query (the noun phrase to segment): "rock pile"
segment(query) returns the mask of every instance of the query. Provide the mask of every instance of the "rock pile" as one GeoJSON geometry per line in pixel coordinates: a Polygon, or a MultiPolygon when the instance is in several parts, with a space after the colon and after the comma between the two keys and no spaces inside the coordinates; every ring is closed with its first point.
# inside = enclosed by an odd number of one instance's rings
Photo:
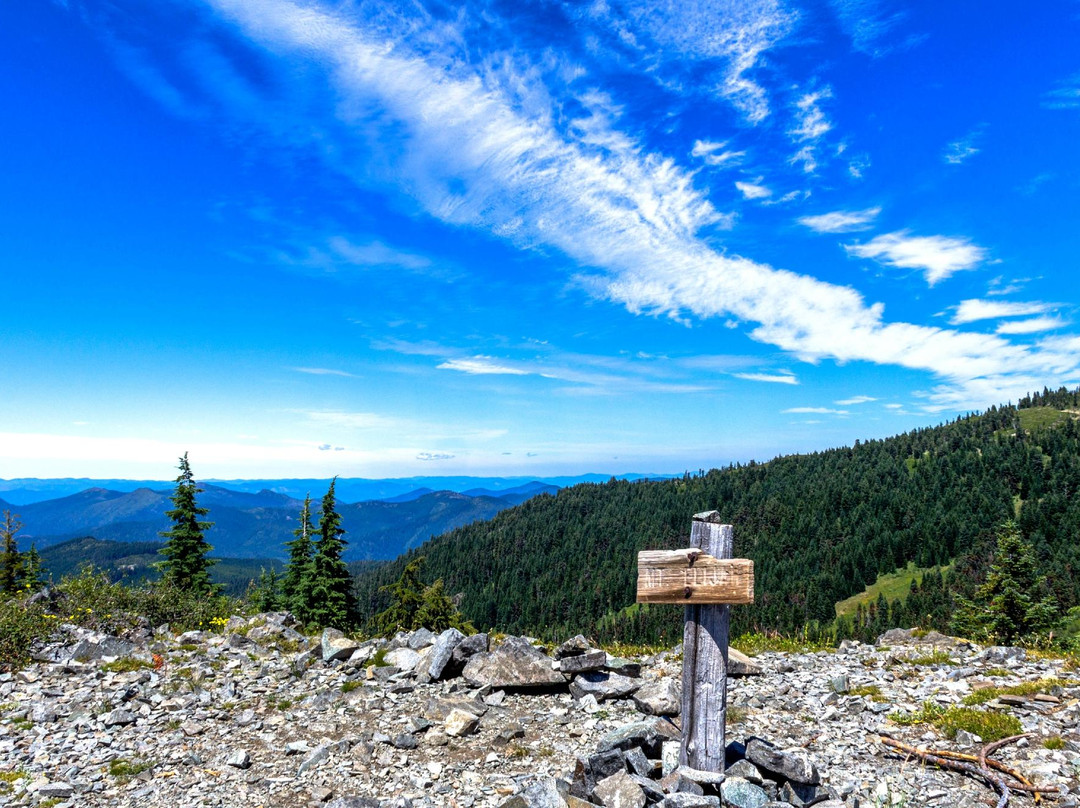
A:
{"type": "MultiPolygon", "coordinates": [[[[0,806],[327,806],[331,808],[533,808],[738,806],[742,808],[855,808],[908,805],[981,806],[993,795],[983,784],[897,757],[877,740],[885,731],[914,744],[976,749],[981,740],[966,733],[949,742],[925,725],[899,726],[888,720],[890,712],[916,712],[925,701],[949,707],[980,686],[1070,677],[1059,660],[1029,659],[1021,649],[983,649],[943,639],[893,633],[874,646],[845,643],[836,653],[764,654],[731,667],[761,674],[729,681],[728,766],[723,775],[678,767],[680,661],[673,652],[635,660],[615,658],[578,636],[549,651],[524,638],[419,631],[380,641],[357,642],[331,630],[307,639],[287,613],[230,620],[222,632],[190,632],[175,636],[165,627],[118,639],[65,625],[27,670],[0,674],[0,806]],[[936,655],[915,647],[930,638],[936,655]]],[[[1058,684],[1020,696],[1003,694],[979,708],[1014,714],[1032,736],[1009,750],[1008,764],[1039,783],[1060,788],[1062,806],[1077,806],[1080,789],[1080,686],[1058,684]]]]}

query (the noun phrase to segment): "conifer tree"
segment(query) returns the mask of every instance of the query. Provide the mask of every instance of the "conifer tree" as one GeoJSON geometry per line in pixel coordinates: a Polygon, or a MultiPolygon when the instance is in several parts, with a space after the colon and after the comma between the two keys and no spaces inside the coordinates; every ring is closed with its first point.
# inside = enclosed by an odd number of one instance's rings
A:
{"type": "Polygon", "coordinates": [[[22,583],[24,589],[34,592],[38,591],[44,587],[46,582],[44,576],[45,572],[40,555],[37,551],[35,545],[32,543],[30,548],[24,555],[23,571],[24,575],[22,583]]]}
{"type": "Polygon", "coordinates": [[[277,610],[281,606],[282,596],[280,589],[280,579],[276,569],[272,566],[268,572],[265,568],[260,568],[260,573],[257,583],[253,582],[249,584],[247,599],[258,612],[269,612],[277,610]]]}
{"type": "Polygon", "coordinates": [[[296,538],[286,543],[290,555],[282,585],[284,604],[302,623],[308,623],[312,606],[313,540],[315,528],[311,521],[310,495],[306,495],[300,517],[300,524],[293,532],[296,538]]]}
{"type": "Polygon", "coordinates": [[[372,624],[376,632],[384,636],[390,636],[400,630],[409,631],[423,627],[439,633],[449,628],[456,628],[467,634],[475,633],[475,627],[463,617],[456,605],[444,592],[444,584],[441,578],[425,588],[420,579],[419,571],[425,560],[422,555],[407,563],[398,581],[379,590],[389,593],[392,601],[387,609],[373,617],[372,624]]]}
{"type": "Polygon", "coordinates": [[[200,594],[215,594],[217,589],[210,581],[209,568],[216,562],[207,556],[212,547],[204,540],[203,532],[211,527],[213,523],[199,520],[208,513],[208,509],[197,507],[196,494],[203,491],[195,482],[186,453],[179,460],[180,473],[176,480],[176,488],[171,498],[175,507],[165,513],[173,522],[173,529],[159,533],[168,540],[160,552],[166,558],[160,564],[165,582],[174,585],[182,590],[200,594]]]}
{"type": "Polygon", "coordinates": [[[1023,540],[1016,522],[1008,519],[999,529],[995,553],[985,581],[977,590],[973,600],[958,598],[958,605],[953,617],[952,628],[958,633],[979,637],[988,637],[996,642],[1011,644],[1025,636],[1049,629],[1057,616],[1057,605],[1053,596],[1049,594],[1045,576],[1037,575],[1037,564],[1033,547],[1023,540]]]}
{"type": "Polygon", "coordinates": [[[323,499],[319,523],[318,536],[315,542],[311,568],[311,607],[309,618],[312,624],[322,627],[349,628],[356,622],[356,602],[352,588],[353,582],[342,556],[346,543],[343,537],[345,532],[341,525],[342,519],[336,510],[335,488],[336,476],[323,499]]]}
{"type": "Polygon", "coordinates": [[[0,550],[0,595],[13,596],[19,589],[25,574],[25,560],[23,554],[18,551],[16,535],[22,527],[17,515],[13,516],[9,510],[5,510],[3,524],[0,528],[0,539],[2,543],[0,550]]]}

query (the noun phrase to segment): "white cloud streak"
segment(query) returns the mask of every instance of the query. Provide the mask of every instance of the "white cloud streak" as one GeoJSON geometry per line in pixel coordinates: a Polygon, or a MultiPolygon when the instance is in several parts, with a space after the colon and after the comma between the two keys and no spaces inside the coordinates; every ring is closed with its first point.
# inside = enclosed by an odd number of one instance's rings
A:
{"type": "Polygon", "coordinates": [[[691,156],[701,158],[705,164],[714,167],[731,167],[741,164],[746,156],[746,151],[729,149],[727,141],[721,142],[714,142],[697,140],[691,152],[691,156]]]}
{"type": "Polygon", "coordinates": [[[737,378],[750,381],[769,383],[777,383],[791,385],[798,385],[799,381],[795,375],[787,374],[744,373],[736,373],[732,374],[737,378]]]}
{"type": "Polygon", "coordinates": [[[753,182],[736,181],[734,184],[746,200],[763,199],[772,196],[772,190],[765,186],[760,184],[762,178],[759,178],[753,182]]]}
{"type": "Polygon", "coordinates": [[[1042,314],[1052,308],[1051,304],[1036,301],[1030,302],[1014,302],[998,300],[968,299],[962,301],[956,308],[955,314],[950,321],[954,326],[982,320],[1042,314]]]}
{"type": "Polygon", "coordinates": [[[1056,317],[1038,317],[1022,320],[1002,323],[995,329],[995,333],[1005,335],[1016,335],[1037,333],[1061,328],[1067,326],[1068,322],[1056,317]]]}
{"type": "Polygon", "coordinates": [[[835,401],[834,403],[840,406],[851,406],[876,401],[878,400],[874,397],[863,395],[858,395],[850,398],[835,401]]]}
{"type": "Polygon", "coordinates": [[[841,410],[824,407],[807,407],[795,407],[782,410],[782,414],[822,414],[845,415],[851,414],[846,410],[841,410]]]}
{"type": "Polygon", "coordinates": [[[498,362],[491,357],[481,355],[468,358],[461,358],[449,359],[437,365],[437,369],[455,370],[471,375],[515,375],[519,376],[530,375],[529,371],[498,362]]]}
{"type": "MultiPolygon", "coordinates": [[[[623,304],[629,311],[683,318],[729,317],[756,325],[749,336],[806,360],[863,361],[929,371],[942,383],[928,394],[929,406],[951,407],[963,402],[993,403],[1022,384],[1033,388],[1078,370],[1077,355],[1050,345],[1021,346],[996,335],[974,334],[901,322],[885,322],[882,304],[870,304],[855,290],[713,249],[697,233],[725,219],[695,185],[694,173],[624,137],[599,146],[558,132],[551,114],[537,114],[490,74],[480,74],[440,53],[438,60],[409,50],[409,37],[371,28],[363,17],[287,0],[207,0],[255,44],[287,60],[277,76],[283,82],[295,81],[295,59],[316,64],[337,96],[337,127],[328,127],[333,137],[347,138],[339,151],[362,156],[358,163],[328,157],[332,166],[366,187],[394,188],[415,198],[425,212],[445,222],[500,233],[521,246],[542,245],[560,250],[588,270],[577,280],[591,294],[623,304]]],[[[764,51],[790,30],[794,18],[777,4],[762,3],[759,18],[738,16],[746,3],[730,6],[735,18],[700,16],[720,27],[714,47],[729,55],[726,93],[752,122],[769,114],[760,92],[747,77],[764,51]],[[747,29],[759,35],[738,39],[747,29]]],[[[935,236],[918,238],[901,231],[848,247],[849,252],[894,266],[922,270],[931,285],[985,259],[986,251],[967,240],[935,236]]],[[[696,7],[668,17],[668,5],[643,4],[635,10],[657,38],[675,41],[689,34],[680,30],[696,7]]],[[[822,137],[828,123],[809,114],[822,96],[806,103],[807,114],[793,132],[822,137]]],[[[712,40],[695,31],[699,47],[712,40]]],[[[273,120],[265,128],[277,134],[273,120]]]]}
{"type": "Polygon", "coordinates": [[[354,374],[341,370],[325,368],[307,367],[294,367],[290,370],[311,375],[326,375],[354,378],[354,374]]]}
{"type": "Polygon", "coordinates": [[[798,222],[816,232],[821,233],[841,233],[854,232],[869,229],[881,211],[880,206],[861,210],[847,211],[835,211],[824,214],[799,217],[798,222]]]}
{"type": "Polygon", "coordinates": [[[898,231],[879,236],[867,243],[846,245],[845,249],[851,254],[863,258],[873,259],[883,264],[896,267],[922,270],[928,285],[932,286],[959,271],[973,269],[987,258],[987,251],[965,238],[954,238],[942,236],[913,236],[907,231],[898,231]]]}

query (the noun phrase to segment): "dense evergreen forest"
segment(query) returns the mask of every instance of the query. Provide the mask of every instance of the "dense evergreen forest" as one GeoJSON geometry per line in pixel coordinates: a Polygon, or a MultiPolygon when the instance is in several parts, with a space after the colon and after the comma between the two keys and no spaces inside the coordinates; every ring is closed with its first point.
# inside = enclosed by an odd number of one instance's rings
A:
{"type": "Polygon", "coordinates": [[[890,616],[877,603],[840,630],[859,635],[891,620],[947,625],[951,592],[972,593],[988,562],[998,525],[1015,517],[1026,540],[1032,544],[1062,611],[1080,603],[1080,425],[1068,410],[1080,407],[1080,394],[1062,389],[1025,396],[1019,407],[1003,406],[934,427],[832,450],[735,465],[679,479],[578,485],[536,498],[496,516],[437,537],[399,559],[362,575],[358,582],[361,608],[372,614],[386,606],[379,588],[397,579],[406,563],[422,554],[425,580],[443,579],[447,592],[460,593],[460,609],[477,627],[552,636],[581,631],[606,638],[646,641],[675,640],[681,633],[682,612],[674,606],[634,606],[637,550],[685,547],[693,513],[714,509],[735,527],[735,555],[755,560],[756,603],[732,611],[733,630],[803,631],[808,626],[833,625],[835,603],[860,591],[879,576],[914,561],[920,568],[955,563],[947,584],[938,573],[915,585],[913,595],[890,616]]]}

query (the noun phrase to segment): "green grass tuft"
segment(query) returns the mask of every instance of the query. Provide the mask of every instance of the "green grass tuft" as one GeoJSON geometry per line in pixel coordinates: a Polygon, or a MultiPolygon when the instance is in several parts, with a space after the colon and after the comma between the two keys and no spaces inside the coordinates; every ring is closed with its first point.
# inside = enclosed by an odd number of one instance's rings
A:
{"type": "Polygon", "coordinates": [[[991,687],[978,689],[966,696],[963,700],[964,705],[974,705],[983,704],[1002,695],[1028,696],[1043,693],[1048,693],[1050,689],[1057,687],[1067,687],[1076,684],[1074,681],[1057,678],[1049,678],[1036,681],[1021,683],[1017,685],[1005,687],[991,687]]]}
{"type": "Polygon", "coordinates": [[[748,633],[740,636],[731,641],[731,646],[751,657],[766,652],[801,653],[835,650],[833,646],[825,642],[819,641],[812,641],[804,637],[788,637],[772,633],[748,633]]]}
{"type": "Polygon", "coordinates": [[[1023,729],[1018,719],[1011,715],[973,709],[969,707],[951,707],[946,709],[932,702],[925,702],[920,712],[908,714],[902,713],[893,713],[888,716],[891,721],[902,726],[925,724],[933,726],[943,733],[946,737],[952,739],[960,729],[979,736],[986,742],[990,742],[1021,733],[1023,729]]]}

